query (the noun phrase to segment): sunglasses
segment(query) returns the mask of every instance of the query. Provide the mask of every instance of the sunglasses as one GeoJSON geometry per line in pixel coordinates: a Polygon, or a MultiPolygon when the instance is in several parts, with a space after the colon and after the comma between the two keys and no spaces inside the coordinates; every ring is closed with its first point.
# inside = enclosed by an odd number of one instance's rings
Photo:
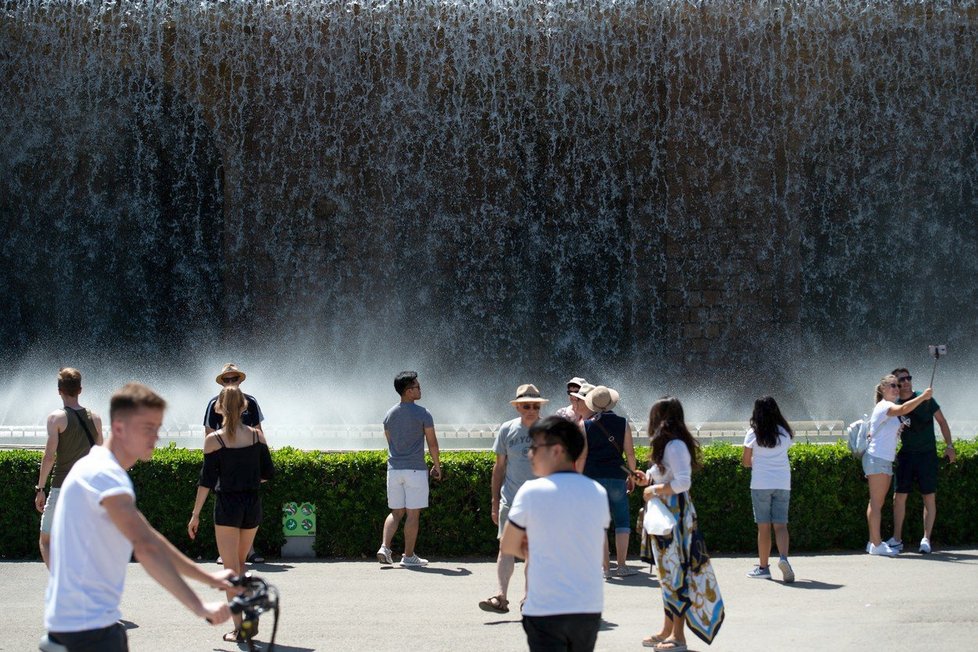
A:
{"type": "Polygon", "coordinates": [[[240,379],[240,376],[235,376],[231,377],[222,377],[222,383],[225,384],[229,384],[238,383],[240,379]]]}
{"type": "Polygon", "coordinates": [[[524,403],[520,405],[520,409],[528,411],[539,411],[541,408],[539,404],[531,403],[524,403]]]}
{"type": "Polygon", "coordinates": [[[898,384],[890,383],[886,386],[889,388],[894,389],[898,389],[898,384]]]}
{"type": "Polygon", "coordinates": [[[912,376],[908,375],[909,376],[900,377],[897,379],[898,383],[902,383],[909,382],[912,380],[912,376]]]}

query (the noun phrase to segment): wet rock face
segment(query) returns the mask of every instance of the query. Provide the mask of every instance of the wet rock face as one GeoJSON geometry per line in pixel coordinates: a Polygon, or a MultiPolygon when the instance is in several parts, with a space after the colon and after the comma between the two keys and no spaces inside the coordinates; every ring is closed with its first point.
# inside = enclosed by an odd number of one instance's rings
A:
{"type": "Polygon", "coordinates": [[[405,2],[6,2],[0,18],[0,215],[6,230],[0,254],[0,339],[7,351],[81,338],[91,346],[123,346],[151,354],[229,337],[306,338],[339,365],[403,350],[420,350],[431,365],[550,369],[640,360],[678,369],[689,363],[763,367],[822,347],[903,346],[939,329],[949,341],[975,335],[976,183],[978,179],[978,14],[973,3],[600,2],[582,3],[409,1],[405,2]]]}

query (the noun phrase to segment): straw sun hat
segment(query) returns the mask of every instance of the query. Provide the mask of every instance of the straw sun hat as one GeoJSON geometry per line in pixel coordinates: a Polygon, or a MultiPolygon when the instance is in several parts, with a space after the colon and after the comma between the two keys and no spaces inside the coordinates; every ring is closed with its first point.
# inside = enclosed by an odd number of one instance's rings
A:
{"type": "Polygon", "coordinates": [[[550,400],[542,398],[539,391],[535,385],[531,384],[523,384],[518,387],[516,393],[516,398],[509,402],[515,406],[521,403],[545,403],[550,400]]]}
{"type": "Polygon", "coordinates": [[[222,378],[226,375],[232,373],[240,376],[239,383],[244,381],[246,378],[245,372],[239,369],[237,365],[233,363],[228,363],[223,366],[222,370],[216,377],[216,382],[221,385],[223,385],[222,378]]]}
{"type": "Polygon", "coordinates": [[[604,412],[612,410],[619,400],[620,396],[616,390],[600,385],[595,387],[584,397],[585,403],[590,411],[597,412],[604,412]]]}

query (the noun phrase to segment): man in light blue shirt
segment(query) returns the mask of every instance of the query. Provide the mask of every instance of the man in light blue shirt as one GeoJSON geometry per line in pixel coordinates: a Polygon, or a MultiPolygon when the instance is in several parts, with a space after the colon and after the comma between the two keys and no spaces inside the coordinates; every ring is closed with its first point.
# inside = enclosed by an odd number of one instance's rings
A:
{"type": "Polygon", "coordinates": [[[426,440],[433,463],[430,474],[436,481],[441,478],[439,449],[431,414],[415,402],[421,398],[421,388],[415,371],[404,371],[395,376],[394,387],[402,400],[390,409],[384,419],[384,430],[388,445],[387,496],[391,512],[385,520],[382,544],[377,553],[377,560],[383,564],[393,564],[391,544],[401,520],[406,516],[404,531],[405,546],[400,565],[407,567],[426,566],[428,561],[417,556],[414,549],[419,529],[420,511],[428,506],[428,470],[424,456],[424,445],[426,440]]]}
{"type": "MultiPolygon", "coordinates": [[[[516,397],[511,403],[516,409],[519,416],[503,424],[498,431],[493,450],[496,456],[491,479],[492,519],[498,527],[498,537],[502,536],[510,508],[518,490],[526,481],[535,478],[529,459],[529,449],[532,443],[529,430],[539,419],[541,406],[549,400],[542,398],[538,389],[532,383],[517,387],[516,397]]],[[[498,592],[478,604],[485,612],[508,613],[508,586],[515,568],[515,557],[500,550],[497,559],[498,592]]]]}

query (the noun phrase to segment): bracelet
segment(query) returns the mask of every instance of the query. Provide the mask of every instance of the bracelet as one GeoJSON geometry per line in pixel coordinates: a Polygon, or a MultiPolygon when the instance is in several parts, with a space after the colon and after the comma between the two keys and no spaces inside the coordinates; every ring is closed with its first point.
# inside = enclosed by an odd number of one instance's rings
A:
{"type": "Polygon", "coordinates": [[[44,492],[44,488],[40,486],[35,485],[35,492],[44,492]]]}

